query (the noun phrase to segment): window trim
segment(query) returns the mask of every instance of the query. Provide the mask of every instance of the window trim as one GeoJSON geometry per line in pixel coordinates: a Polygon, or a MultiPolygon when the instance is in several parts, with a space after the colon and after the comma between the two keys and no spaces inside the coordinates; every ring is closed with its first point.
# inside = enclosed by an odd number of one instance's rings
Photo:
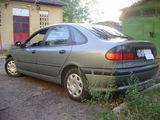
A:
{"type": "Polygon", "coordinates": [[[48,10],[41,10],[41,11],[39,11],[39,20],[40,22],[39,22],[39,26],[40,28],[43,28],[49,25],[49,11],[48,10]],[[44,16],[44,15],[48,17],[41,17],[44,16]],[[44,19],[47,19],[47,20],[44,20],[44,19]],[[44,23],[42,24],[42,23],[44,23]],[[43,19],[43,20],[42,19],[43,19]]]}
{"type": "Polygon", "coordinates": [[[46,39],[51,31],[52,31],[52,28],[57,27],[67,27],[67,28],[69,32],[69,43],[68,44],[54,45],[45,45],[45,47],[51,47],[64,46],[69,46],[73,44],[71,33],[70,29],[68,25],[53,25],[55,26],[51,26],[47,32],[46,36],[44,37],[44,41],[46,41],[46,39]]]}
{"type": "Polygon", "coordinates": [[[13,27],[14,33],[20,33],[21,32],[21,24],[20,23],[14,23],[13,27]],[[19,27],[17,28],[17,27],[19,27]],[[18,28],[19,28],[19,29],[18,28]]]}
{"type": "MultiPolygon", "coordinates": [[[[48,29],[42,41],[44,41],[46,36],[48,33],[50,29],[50,27],[47,27],[43,28],[33,33],[24,43],[25,46],[28,42],[31,42],[29,41],[39,33],[44,30],[48,29]]],[[[40,46],[34,46],[34,48],[37,47],[42,47],[40,46]]]]}
{"type": "Polygon", "coordinates": [[[153,8],[154,9],[143,9],[142,11],[142,15],[145,16],[151,16],[156,15],[157,11],[157,10],[153,8]],[[149,11],[149,15],[148,13],[149,11]],[[154,11],[154,12],[153,13],[153,11],[154,11]]]}
{"type": "Polygon", "coordinates": [[[88,43],[88,39],[80,30],[73,26],[69,26],[71,32],[72,40],[72,44],[75,45],[80,45],[88,43]],[[75,37],[73,32],[72,29],[72,28],[78,30],[76,31],[80,32],[81,35],[85,37],[85,41],[81,43],[77,43],[74,41],[74,37],[75,37]]]}

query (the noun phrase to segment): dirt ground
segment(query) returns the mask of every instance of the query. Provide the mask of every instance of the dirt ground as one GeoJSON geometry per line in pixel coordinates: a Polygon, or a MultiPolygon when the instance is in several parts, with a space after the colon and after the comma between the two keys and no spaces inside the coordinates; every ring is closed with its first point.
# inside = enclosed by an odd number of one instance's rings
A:
{"type": "MultiPolygon", "coordinates": [[[[4,70],[4,66],[5,60],[0,58],[0,120],[90,120],[95,119],[96,113],[100,110],[98,106],[87,104],[89,103],[79,103],[71,100],[66,94],[64,90],[64,88],[59,85],[52,83],[47,82],[42,80],[26,76],[17,78],[9,77],[6,74],[4,70]]],[[[160,72],[158,72],[158,73],[160,77],[160,72]]],[[[115,104],[114,101],[113,104],[115,104]]]]}
{"type": "Polygon", "coordinates": [[[10,77],[7,76],[4,70],[4,59],[0,59],[0,120],[87,120],[94,119],[96,115],[97,114],[95,114],[98,109],[98,107],[93,105],[90,105],[86,103],[79,103],[71,100],[66,94],[63,87],[60,86],[52,83],[47,82],[37,79],[30,77],[25,76],[25,77],[14,78],[10,77]]]}

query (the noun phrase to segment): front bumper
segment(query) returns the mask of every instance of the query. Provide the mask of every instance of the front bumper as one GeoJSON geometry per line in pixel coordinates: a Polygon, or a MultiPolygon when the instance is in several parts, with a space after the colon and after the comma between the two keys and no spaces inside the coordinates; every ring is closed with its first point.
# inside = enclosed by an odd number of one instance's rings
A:
{"type": "Polygon", "coordinates": [[[153,65],[142,66],[140,67],[116,69],[103,69],[85,68],[81,68],[85,75],[86,75],[88,82],[89,89],[100,91],[121,91],[126,89],[130,87],[132,86],[128,83],[132,81],[137,81],[139,82],[135,85],[143,88],[144,87],[149,86],[148,83],[155,82],[157,82],[157,78],[155,76],[158,70],[159,65],[157,64],[151,64],[153,65]]]}

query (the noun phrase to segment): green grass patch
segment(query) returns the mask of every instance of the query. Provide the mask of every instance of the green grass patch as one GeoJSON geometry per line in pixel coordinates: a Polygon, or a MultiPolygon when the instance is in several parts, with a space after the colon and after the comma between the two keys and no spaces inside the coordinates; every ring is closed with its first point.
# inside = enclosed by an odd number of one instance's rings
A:
{"type": "Polygon", "coordinates": [[[9,50],[0,50],[0,56],[6,56],[8,51],[9,50]]]}

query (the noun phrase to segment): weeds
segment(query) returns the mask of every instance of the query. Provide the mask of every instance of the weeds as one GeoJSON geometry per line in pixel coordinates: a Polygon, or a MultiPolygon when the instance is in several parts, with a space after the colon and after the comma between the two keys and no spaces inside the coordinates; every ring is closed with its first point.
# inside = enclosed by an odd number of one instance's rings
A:
{"type": "Polygon", "coordinates": [[[148,97],[144,95],[135,88],[134,89],[128,90],[126,93],[125,102],[127,103],[129,111],[128,118],[130,118],[132,120],[159,120],[160,116],[160,101],[159,101],[155,98],[148,97]]]}
{"type": "MultiPolygon", "coordinates": [[[[131,87],[125,93],[125,97],[120,97],[126,104],[128,109],[125,110],[119,114],[116,114],[113,112],[111,107],[109,101],[112,97],[112,93],[103,93],[90,91],[92,96],[93,96],[90,102],[95,104],[99,104],[102,108],[102,110],[101,111],[97,111],[97,116],[96,120],[159,120],[160,116],[160,101],[153,95],[150,97],[145,95],[141,92],[139,90],[136,86],[137,82],[137,79],[132,76],[130,81],[129,84],[131,87]]],[[[155,94],[159,93],[160,89],[156,89],[154,92],[155,94]]]]}
{"type": "Polygon", "coordinates": [[[8,51],[9,50],[0,50],[0,56],[6,56],[6,55],[8,51]]]}

